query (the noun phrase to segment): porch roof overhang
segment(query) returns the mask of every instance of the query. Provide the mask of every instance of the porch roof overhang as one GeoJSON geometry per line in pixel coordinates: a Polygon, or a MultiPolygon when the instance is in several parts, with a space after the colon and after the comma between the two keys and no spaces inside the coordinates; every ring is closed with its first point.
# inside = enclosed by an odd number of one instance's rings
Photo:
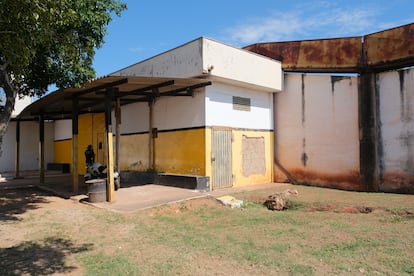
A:
{"type": "Polygon", "coordinates": [[[47,95],[34,102],[25,108],[16,118],[16,120],[32,120],[36,119],[41,115],[46,120],[71,119],[74,106],[76,102],[77,114],[94,113],[104,112],[106,107],[105,103],[109,100],[112,101],[119,99],[121,105],[139,102],[152,102],[155,98],[165,96],[192,96],[195,91],[200,88],[211,85],[211,81],[205,79],[195,78],[170,78],[123,76],[106,76],[88,82],[78,88],[69,88],[58,90],[47,95]]]}

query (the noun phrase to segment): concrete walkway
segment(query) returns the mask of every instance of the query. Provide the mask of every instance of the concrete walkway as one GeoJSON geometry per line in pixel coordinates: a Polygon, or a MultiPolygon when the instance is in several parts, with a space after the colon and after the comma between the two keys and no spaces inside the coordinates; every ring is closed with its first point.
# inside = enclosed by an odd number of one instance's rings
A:
{"type": "Polygon", "coordinates": [[[102,208],[117,212],[132,212],[172,203],[198,198],[211,196],[216,197],[232,194],[244,191],[263,189],[273,189],[278,190],[285,189],[289,184],[274,183],[255,185],[233,188],[229,188],[206,192],[181,188],[152,184],[136,186],[129,183],[127,187],[121,188],[115,192],[115,201],[111,203],[107,202],[93,203],[89,203],[86,188],[83,182],[83,178],[79,178],[79,193],[72,192],[71,179],[71,174],[48,173],[45,179],[45,183],[40,185],[38,176],[36,174],[32,175],[28,174],[22,179],[13,179],[13,177],[3,177],[0,181],[0,188],[7,189],[30,187],[35,186],[64,198],[74,200],[102,208]]]}

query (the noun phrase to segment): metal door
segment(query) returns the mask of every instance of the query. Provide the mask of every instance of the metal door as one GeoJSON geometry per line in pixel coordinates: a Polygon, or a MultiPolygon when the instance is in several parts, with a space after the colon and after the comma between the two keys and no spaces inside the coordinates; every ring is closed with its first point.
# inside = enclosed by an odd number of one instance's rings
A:
{"type": "Polygon", "coordinates": [[[106,140],[105,133],[99,132],[101,133],[97,133],[97,152],[95,160],[95,162],[98,162],[105,165],[107,164],[106,144],[106,140]]]}
{"type": "Polygon", "coordinates": [[[212,185],[213,189],[218,189],[223,188],[232,187],[233,182],[232,167],[232,130],[217,130],[213,129],[212,132],[212,185]]]}

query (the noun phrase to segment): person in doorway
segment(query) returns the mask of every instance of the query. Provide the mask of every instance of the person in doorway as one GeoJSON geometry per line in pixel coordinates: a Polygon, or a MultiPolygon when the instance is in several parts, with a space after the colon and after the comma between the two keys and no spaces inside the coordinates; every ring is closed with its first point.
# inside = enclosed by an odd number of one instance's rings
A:
{"type": "Polygon", "coordinates": [[[86,164],[90,166],[94,163],[95,154],[93,150],[92,145],[88,145],[86,150],[85,151],[86,164]]]}

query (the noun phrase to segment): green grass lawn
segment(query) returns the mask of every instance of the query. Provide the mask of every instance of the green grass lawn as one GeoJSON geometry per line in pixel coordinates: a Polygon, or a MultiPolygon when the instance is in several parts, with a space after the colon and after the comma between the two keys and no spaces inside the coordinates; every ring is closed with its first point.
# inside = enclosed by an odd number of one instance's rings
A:
{"type": "MultiPolygon", "coordinates": [[[[40,208],[33,214],[26,214],[16,221],[7,222],[6,226],[21,227],[34,230],[27,230],[25,238],[39,247],[46,246],[47,242],[56,238],[70,244],[56,249],[64,252],[63,261],[65,269],[62,274],[109,275],[327,275],[414,275],[414,195],[378,194],[358,193],[299,186],[291,186],[299,191],[299,196],[292,199],[290,209],[283,211],[269,211],[262,205],[264,197],[276,191],[261,190],[232,195],[245,201],[243,208],[233,209],[220,205],[214,198],[198,199],[129,214],[120,214],[79,204],[71,210],[61,209],[44,211],[40,208]],[[370,212],[366,213],[357,212],[368,208],[370,212]]],[[[8,248],[3,247],[0,257],[4,257],[8,248]]],[[[4,262],[0,261],[0,272],[4,271],[4,262]]]]}

